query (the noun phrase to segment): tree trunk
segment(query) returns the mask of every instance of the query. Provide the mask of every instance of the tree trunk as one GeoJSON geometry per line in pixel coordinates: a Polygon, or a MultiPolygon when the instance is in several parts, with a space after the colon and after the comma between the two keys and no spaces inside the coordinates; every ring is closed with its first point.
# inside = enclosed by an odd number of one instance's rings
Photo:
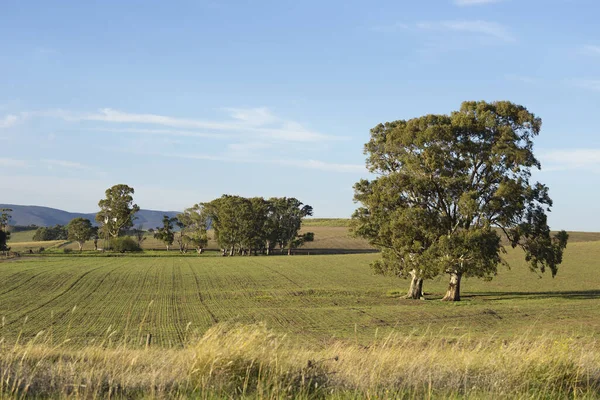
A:
{"type": "Polygon", "coordinates": [[[460,286],[462,274],[455,271],[450,274],[450,278],[449,285],[447,292],[442,301],[460,301],[460,286]]]}
{"type": "Polygon", "coordinates": [[[292,250],[291,245],[288,249],[288,253],[287,254],[288,256],[292,254],[292,250]]]}
{"type": "Polygon", "coordinates": [[[407,299],[412,299],[416,300],[420,299],[424,299],[423,290],[423,278],[419,278],[415,270],[412,270],[410,273],[412,277],[411,280],[411,284],[406,296],[404,297],[407,299]]]}
{"type": "Polygon", "coordinates": [[[78,242],[79,248],[79,252],[82,252],[83,244],[80,242],[78,242]]]}
{"type": "Polygon", "coordinates": [[[233,247],[231,247],[230,252],[229,256],[230,254],[230,256],[234,256],[235,248],[233,247]]]}

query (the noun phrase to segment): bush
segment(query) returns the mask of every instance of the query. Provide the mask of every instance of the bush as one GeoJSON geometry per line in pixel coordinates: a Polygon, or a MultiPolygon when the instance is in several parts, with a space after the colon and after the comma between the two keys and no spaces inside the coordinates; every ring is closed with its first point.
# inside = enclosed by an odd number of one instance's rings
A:
{"type": "Polygon", "coordinates": [[[63,251],[66,255],[67,254],[72,253],[73,250],[69,248],[64,248],[63,251]]]}
{"type": "Polygon", "coordinates": [[[120,237],[111,239],[110,244],[110,250],[117,251],[121,253],[130,252],[137,252],[141,251],[141,249],[137,242],[133,238],[129,237],[120,237]]]}

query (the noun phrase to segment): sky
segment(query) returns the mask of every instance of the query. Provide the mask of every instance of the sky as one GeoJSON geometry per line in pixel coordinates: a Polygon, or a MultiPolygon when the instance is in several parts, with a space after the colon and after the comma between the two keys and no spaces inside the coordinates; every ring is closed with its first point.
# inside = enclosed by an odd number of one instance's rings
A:
{"type": "Polygon", "coordinates": [[[0,7],[0,203],[48,206],[74,212],[94,212],[107,187],[123,182],[135,188],[135,201],[141,208],[177,211],[228,193],[246,196],[293,196],[314,207],[314,217],[349,217],[357,206],[353,201],[353,183],[368,176],[363,149],[371,128],[383,122],[457,110],[463,100],[508,100],[525,106],[544,121],[534,149],[543,166],[533,177],[549,186],[554,205],[548,221],[553,229],[600,231],[600,134],[598,124],[600,97],[600,2],[593,0],[267,1],[53,1],[33,2],[2,0],[0,7]]]}

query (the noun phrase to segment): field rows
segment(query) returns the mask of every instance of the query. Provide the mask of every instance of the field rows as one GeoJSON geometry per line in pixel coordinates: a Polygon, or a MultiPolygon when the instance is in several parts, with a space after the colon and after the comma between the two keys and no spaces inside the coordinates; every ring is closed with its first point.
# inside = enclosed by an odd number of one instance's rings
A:
{"type": "MultiPolygon", "coordinates": [[[[473,335],[508,335],[513,332],[532,330],[532,334],[554,333],[597,335],[600,330],[600,278],[595,271],[596,261],[600,256],[600,242],[571,244],[556,279],[545,276],[540,279],[517,260],[518,252],[508,253],[514,268],[510,271],[502,270],[493,282],[467,280],[463,287],[464,301],[458,304],[447,304],[436,301],[416,302],[399,299],[406,289],[406,281],[372,275],[368,265],[377,254],[280,257],[168,257],[138,258],[56,257],[24,259],[0,263],[0,316],[3,320],[0,336],[12,340],[18,336],[31,337],[42,330],[51,332],[56,341],[67,339],[80,344],[102,341],[144,343],[147,334],[151,334],[153,344],[168,347],[179,346],[192,336],[203,333],[212,325],[226,321],[249,323],[264,321],[272,328],[287,333],[303,341],[326,343],[332,337],[361,340],[392,331],[420,334],[443,331],[452,336],[473,335]]],[[[445,287],[445,278],[424,283],[429,298],[439,298],[445,287]]]]}

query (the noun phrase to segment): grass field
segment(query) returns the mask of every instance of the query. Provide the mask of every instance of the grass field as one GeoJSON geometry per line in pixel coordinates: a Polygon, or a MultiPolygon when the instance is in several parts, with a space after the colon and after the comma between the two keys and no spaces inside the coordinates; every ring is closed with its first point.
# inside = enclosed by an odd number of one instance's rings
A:
{"type": "MultiPolygon", "coordinates": [[[[234,321],[245,323],[266,322],[269,327],[313,344],[324,344],[332,338],[369,340],[377,332],[384,334],[392,330],[409,333],[441,330],[454,337],[466,334],[507,336],[532,330],[532,334],[551,332],[578,335],[595,335],[600,333],[600,275],[596,270],[596,261],[600,256],[600,242],[580,242],[570,244],[557,278],[530,273],[519,259],[517,251],[507,254],[513,265],[512,271],[502,270],[493,282],[466,280],[463,287],[464,302],[450,305],[435,301],[415,302],[399,299],[406,289],[406,281],[372,275],[368,265],[377,254],[345,255],[249,257],[226,258],[214,257],[54,257],[25,259],[0,263],[0,315],[5,318],[0,336],[13,339],[22,331],[26,338],[52,326],[58,337],[68,336],[73,343],[86,344],[102,337],[109,327],[116,332],[114,338],[129,336],[132,342],[140,341],[138,330],[152,334],[158,346],[180,346],[185,340],[186,330],[205,331],[217,322],[234,321]]],[[[445,277],[425,283],[425,290],[432,299],[439,298],[445,289],[445,277]]]]}
{"type": "MultiPolygon", "coordinates": [[[[556,278],[529,272],[519,251],[511,250],[506,256],[513,269],[502,269],[491,283],[467,278],[462,285],[463,302],[453,304],[438,302],[446,288],[446,277],[424,282],[427,301],[402,300],[407,281],[373,275],[368,266],[377,253],[223,258],[215,254],[179,256],[177,252],[148,252],[139,256],[109,257],[90,252],[79,255],[44,254],[0,262],[0,397],[19,397],[26,393],[55,397],[153,397],[344,398],[600,398],[600,276],[598,272],[600,245],[595,233],[574,233],[556,278]]],[[[314,226],[309,229],[319,233],[311,248],[327,250],[368,251],[368,245],[349,238],[345,227],[314,226]]]]}

